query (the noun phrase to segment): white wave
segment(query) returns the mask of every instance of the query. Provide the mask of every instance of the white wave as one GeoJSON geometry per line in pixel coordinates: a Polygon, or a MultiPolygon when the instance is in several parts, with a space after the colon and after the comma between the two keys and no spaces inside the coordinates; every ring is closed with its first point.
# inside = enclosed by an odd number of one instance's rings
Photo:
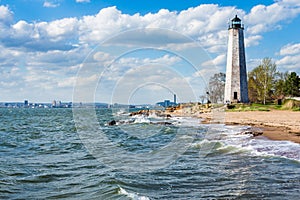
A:
{"type": "Polygon", "coordinates": [[[116,116],[128,116],[129,114],[128,110],[124,109],[119,109],[121,110],[113,110],[113,115],[116,116]]]}
{"type": "Polygon", "coordinates": [[[278,141],[270,140],[266,138],[262,137],[254,137],[249,134],[240,134],[246,129],[250,127],[244,126],[226,126],[226,130],[222,132],[222,141],[225,145],[224,147],[228,146],[232,146],[241,149],[245,150],[253,155],[260,156],[272,156],[285,158],[300,161],[300,144],[295,143],[288,141],[278,141]]]}
{"type": "Polygon", "coordinates": [[[285,158],[295,160],[299,162],[300,162],[300,144],[295,143],[288,141],[275,141],[267,139],[261,139],[253,139],[248,142],[244,147],[250,149],[253,154],[260,156],[273,156],[285,158]]]}
{"type": "Polygon", "coordinates": [[[204,145],[212,144],[213,142],[206,139],[204,139],[200,141],[192,144],[191,147],[196,148],[200,148],[204,145]]]}
{"type": "Polygon", "coordinates": [[[148,117],[142,116],[136,116],[133,118],[134,120],[133,124],[134,123],[150,123],[151,122],[148,117]]]}
{"type": "Polygon", "coordinates": [[[217,125],[213,126],[209,125],[205,125],[207,129],[202,141],[193,144],[192,146],[201,150],[209,150],[213,151],[218,150],[225,150],[224,153],[227,150],[232,153],[239,152],[250,153],[250,155],[259,156],[265,156],[280,157],[293,160],[300,162],[300,144],[295,143],[288,141],[276,141],[267,139],[263,137],[254,137],[250,134],[240,134],[246,129],[250,127],[246,126],[231,126],[217,125]]]}
{"type": "Polygon", "coordinates": [[[119,190],[118,193],[121,194],[125,195],[130,198],[134,200],[149,200],[151,199],[145,196],[140,196],[140,195],[136,193],[132,193],[128,192],[124,189],[120,187],[119,186],[119,190]]]}
{"type": "Polygon", "coordinates": [[[183,126],[196,127],[203,126],[203,124],[201,124],[201,119],[190,117],[173,117],[172,120],[174,121],[176,125],[183,126]]]}
{"type": "Polygon", "coordinates": [[[164,118],[159,116],[154,112],[150,112],[149,116],[147,117],[155,119],[159,119],[164,118]]]}

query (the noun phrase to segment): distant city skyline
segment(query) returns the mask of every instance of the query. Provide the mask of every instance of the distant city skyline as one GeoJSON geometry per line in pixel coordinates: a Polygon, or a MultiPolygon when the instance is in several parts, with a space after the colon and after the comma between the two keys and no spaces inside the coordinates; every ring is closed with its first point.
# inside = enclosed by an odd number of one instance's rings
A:
{"type": "Polygon", "coordinates": [[[22,102],[27,99],[31,102],[52,102],[55,98],[65,102],[72,102],[74,96],[79,99],[107,103],[126,103],[133,104],[154,103],[168,98],[172,99],[172,94],[176,93],[179,102],[186,102],[198,100],[199,96],[205,94],[205,85],[212,74],[218,72],[225,72],[228,34],[228,21],[237,14],[245,27],[246,62],[248,72],[257,66],[264,57],[270,57],[276,62],[279,72],[294,71],[300,74],[300,0],[271,0],[261,1],[195,0],[174,2],[170,0],[162,1],[155,0],[146,2],[134,0],[123,1],[67,0],[20,0],[14,1],[0,0],[0,102],[22,102]],[[80,88],[80,94],[74,94],[74,83],[80,88]],[[203,52],[195,48],[195,44],[203,48],[203,52]]]}

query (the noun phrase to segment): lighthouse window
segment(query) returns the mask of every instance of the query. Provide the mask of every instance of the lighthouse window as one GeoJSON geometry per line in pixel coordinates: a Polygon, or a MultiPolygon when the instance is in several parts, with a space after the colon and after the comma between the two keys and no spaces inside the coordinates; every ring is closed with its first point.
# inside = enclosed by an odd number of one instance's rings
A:
{"type": "Polygon", "coordinates": [[[237,92],[234,92],[234,100],[237,100],[237,92]]]}

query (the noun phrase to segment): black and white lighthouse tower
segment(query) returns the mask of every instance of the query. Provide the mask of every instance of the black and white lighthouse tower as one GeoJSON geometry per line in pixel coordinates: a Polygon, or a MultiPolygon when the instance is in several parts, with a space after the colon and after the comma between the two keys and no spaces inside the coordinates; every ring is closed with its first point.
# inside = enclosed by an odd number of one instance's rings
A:
{"type": "Polygon", "coordinates": [[[243,32],[244,28],[240,19],[236,16],[231,20],[228,31],[229,32],[228,45],[227,57],[226,76],[225,90],[224,101],[226,103],[231,103],[236,102],[247,103],[249,102],[248,93],[247,73],[246,66],[245,52],[244,41],[244,36],[243,32]]]}

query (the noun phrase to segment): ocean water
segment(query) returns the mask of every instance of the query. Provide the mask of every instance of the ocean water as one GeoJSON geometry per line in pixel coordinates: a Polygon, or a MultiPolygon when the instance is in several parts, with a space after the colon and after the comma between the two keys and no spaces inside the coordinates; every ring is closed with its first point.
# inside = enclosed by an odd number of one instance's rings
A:
{"type": "Polygon", "coordinates": [[[144,117],[138,116],[130,117],[127,112],[113,112],[107,109],[100,109],[95,112],[96,119],[87,117],[84,109],[74,114],[71,109],[12,109],[1,108],[0,113],[0,199],[300,199],[300,144],[284,141],[272,141],[262,137],[253,138],[249,135],[239,134],[248,127],[217,125],[204,125],[199,123],[199,119],[189,118],[175,118],[167,119],[155,116],[144,117]],[[113,126],[108,126],[108,122],[115,119],[117,123],[113,126]]]}

